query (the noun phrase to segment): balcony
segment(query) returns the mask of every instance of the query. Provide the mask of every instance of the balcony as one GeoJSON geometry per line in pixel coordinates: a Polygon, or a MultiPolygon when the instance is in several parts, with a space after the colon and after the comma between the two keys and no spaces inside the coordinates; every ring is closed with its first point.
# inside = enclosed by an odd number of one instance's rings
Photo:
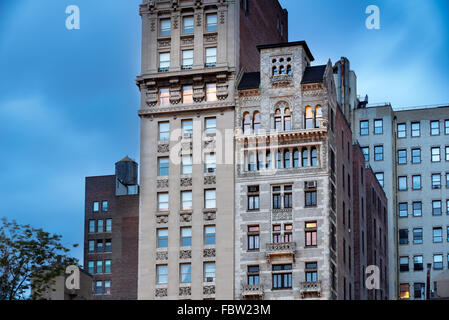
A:
{"type": "Polygon", "coordinates": [[[295,260],[296,243],[292,242],[287,243],[271,243],[267,244],[266,249],[266,255],[268,263],[278,262],[281,263],[293,263],[295,260]]]}
{"type": "Polygon", "coordinates": [[[309,297],[320,297],[321,295],[321,281],[318,281],[314,282],[302,282],[300,285],[300,292],[301,296],[303,299],[309,297]]]}
{"type": "Polygon", "coordinates": [[[263,297],[264,293],[262,284],[253,285],[243,284],[242,287],[242,297],[248,299],[252,299],[259,298],[263,297]]]}

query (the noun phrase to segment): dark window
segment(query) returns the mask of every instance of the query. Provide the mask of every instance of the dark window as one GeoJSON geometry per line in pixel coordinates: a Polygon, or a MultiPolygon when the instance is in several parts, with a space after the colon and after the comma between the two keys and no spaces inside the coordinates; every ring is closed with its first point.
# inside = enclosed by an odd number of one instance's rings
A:
{"type": "Polygon", "coordinates": [[[409,230],[407,229],[402,229],[400,230],[399,231],[399,240],[400,244],[408,244],[409,241],[408,236],[409,230]]]}
{"type": "Polygon", "coordinates": [[[259,272],[260,272],[259,266],[248,266],[248,285],[258,285],[260,280],[260,276],[259,272]]]}
{"type": "Polygon", "coordinates": [[[422,271],[424,269],[423,266],[423,256],[415,256],[414,259],[414,271],[422,271]]]}
{"type": "Polygon", "coordinates": [[[400,272],[408,272],[409,270],[409,257],[400,257],[400,272]]]}
{"type": "Polygon", "coordinates": [[[422,244],[423,242],[423,229],[421,228],[415,228],[413,231],[413,238],[414,244],[422,244]]]}
{"type": "Polygon", "coordinates": [[[292,265],[273,265],[272,268],[273,274],[272,276],[273,290],[280,289],[291,289],[292,287],[292,265]]]}
{"type": "Polygon", "coordinates": [[[317,191],[308,191],[306,192],[305,193],[305,206],[308,207],[312,207],[317,206],[317,191]]]}
{"type": "Polygon", "coordinates": [[[260,227],[258,226],[249,226],[248,229],[248,250],[252,251],[259,250],[260,246],[259,235],[260,237],[260,227]]]}

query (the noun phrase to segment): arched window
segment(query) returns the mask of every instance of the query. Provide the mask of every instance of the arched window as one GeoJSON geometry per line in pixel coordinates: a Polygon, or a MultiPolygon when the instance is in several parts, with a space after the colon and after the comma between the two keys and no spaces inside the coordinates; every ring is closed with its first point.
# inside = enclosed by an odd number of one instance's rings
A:
{"type": "Polygon", "coordinates": [[[302,167],[308,167],[309,165],[309,153],[307,149],[308,148],[303,148],[302,153],[302,167]]]}
{"type": "Polygon", "coordinates": [[[312,109],[312,107],[308,106],[305,109],[305,121],[306,129],[312,129],[314,126],[314,117],[312,109]]]}
{"type": "Polygon", "coordinates": [[[250,152],[249,155],[248,171],[255,171],[256,167],[255,159],[255,155],[254,152],[250,152]]]}
{"type": "Polygon", "coordinates": [[[311,164],[313,167],[318,166],[317,151],[317,150],[315,147],[311,149],[311,164]]]}
{"type": "Polygon", "coordinates": [[[291,130],[291,115],[289,107],[284,110],[284,130],[287,131],[291,130]]]}
{"type": "Polygon", "coordinates": [[[256,111],[253,116],[253,129],[255,133],[258,133],[260,131],[261,123],[260,112],[256,111]]]}
{"type": "Polygon", "coordinates": [[[243,116],[243,130],[244,134],[249,134],[251,131],[251,125],[252,127],[251,121],[251,117],[249,113],[247,111],[243,116]]]}
{"type": "Polygon", "coordinates": [[[272,152],[268,151],[266,153],[266,168],[268,169],[272,169],[272,164],[271,153],[272,152]]]}
{"type": "Polygon", "coordinates": [[[319,128],[320,127],[320,123],[323,117],[322,112],[322,108],[319,104],[315,109],[315,128],[319,128]]]}
{"type": "Polygon", "coordinates": [[[275,130],[278,131],[282,131],[282,114],[280,109],[276,109],[275,114],[275,130]]]}
{"type": "Polygon", "coordinates": [[[280,149],[277,154],[277,162],[276,169],[281,169],[282,167],[282,155],[280,149]]]}
{"type": "Polygon", "coordinates": [[[279,70],[279,74],[282,75],[285,73],[285,68],[282,64],[282,66],[280,66],[279,70]]]}
{"type": "Polygon", "coordinates": [[[296,169],[297,168],[300,166],[300,154],[298,149],[295,149],[293,155],[293,165],[296,169]]]}
{"type": "Polygon", "coordinates": [[[273,76],[277,76],[278,74],[277,68],[275,65],[272,69],[272,74],[273,76]]]}
{"type": "Polygon", "coordinates": [[[290,168],[290,151],[286,150],[284,152],[284,168],[286,169],[290,168]]]}
{"type": "Polygon", "coordinates": [[[292,74],[292,69],[291,65],[288,65],[287,68],[287,74],[290,75],[292,74]]]}

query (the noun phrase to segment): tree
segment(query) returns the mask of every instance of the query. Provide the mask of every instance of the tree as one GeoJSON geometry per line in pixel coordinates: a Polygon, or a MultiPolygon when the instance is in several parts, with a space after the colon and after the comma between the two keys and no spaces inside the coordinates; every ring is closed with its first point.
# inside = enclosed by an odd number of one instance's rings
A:
{"type": "Polygon", "coordinates": [[[40,229],[33,228],[29,225],[20,225],[15,221],[10,222],[3,217],[0,232],[0,300],[19,300],[28,298],[33,299],[39,299],[54,284],[54,278],[65,273],[65,266],[78,264],[78,260],[69,256],[70,249],[64,247],[61,243],[62,236],[55,234],[51,234],[40,229]]]}

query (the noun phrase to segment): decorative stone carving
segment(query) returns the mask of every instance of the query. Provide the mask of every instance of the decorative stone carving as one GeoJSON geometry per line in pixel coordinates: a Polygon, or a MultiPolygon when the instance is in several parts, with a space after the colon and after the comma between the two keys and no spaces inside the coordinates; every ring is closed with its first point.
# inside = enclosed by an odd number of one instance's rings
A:
{"type": "Polygon", "coordinates": [[[204,214],[204,219],[207,221],[211,221],[216,219],[216,211],[205,211],[204,214]]]}
{"type": "Polygon", "coordinates": [[[181,178],[180,182],[180,186],[183,187],[191,187],[193,183],[193,182],[192,178],[181,178]]]}
{"type": "Polygon", "coordinates": [[[167,179],[163,179],[165,180],[157,180],[157,188],[160,189],[165,188],[169,188],[169,180],[167,179]]]}
{"type": "Polygon", "coordinates": [[[157,288],[155,294],[156,297],[164,297],[168,296],[168,292],[167,288],[157,288]]]}
{"type": "Polygon", "coordinates": [[[156,90],[152,89],[154,90],[148,90],[146,94],[146,102],[149,107],[154,107],[157,103],[158,99],[158,95],[156,90]]]}
{"type": "Polygon", "coordinates": [[[171,40],[169,39],[163,39],[158,41],[158,46],[159,48],[170,47],[171,45],[171,40]]]}
{"type": "Polygon", "coordinates": [[[212,185],[216,184],[216,176],[205,176],[204,179],[204,184],[207,185],[212,185]]]}
{"type": "Polygon", "coordinates": [[[215,293],[215,286],[204,286],[203,289],[203,294],[206,295],[214,295],[215,293]]]}
{"type": "Polygon", "coordinates": [[[206,258],[214,258],[216,255],[216,250],[214,249],[204,249],[203,252],[203,257],[206,258]]]}
{"type": "Polygon", "coordinates": [[[154,17],[152,20],[151,18],[150,27],[151,32],[155,32],[156,30],[156,20],[154,17]]]}
{"type": "Polygon", "coordinates": [[[169,151],[169,144],[162,144],[158,145],[158,153],[168,153],[169,151]]]}
{"type": "Polygon", "coordinates": [[[278,212],[273,212],[272,217],[273,221],[290,220],[292,220],[292,211],[280,211],[278,212]]]}
{"type": "Polygon", "coordinates": [[[220,13],[220,22],[221,24],[225,24],[225,13],[226,12],[222,11],[220,13]]]}
{"type": "Polygon", "coordinates": [[[191,250],[183,250],[181,251],[180,252],[179,259],[185,260],[187,259],[191,259],[191,250]]]}
{"type": "Polygon", "coordinates": [[[181,38],[181,44],[184,45],[190,45],[194,44],[194,37],[190,36],[189,37],[185,37],[181,38]]]}
{"type": "Polygon", "coordinates": [[[180,287],[179,290],[179,295],[182,296],[190,296],[191,294],[191,287],[180,287]]]}
{"type": "Polygon", "coordinates": [[[228,95],[228,85],[225,81],[225,83],[221,83],[217,84],[217,97],[219,100],[223,100],[227,99],[228,95]]]}
{"type": "Polygon", "coordinates": [[[210,43],[217,42],[217,35],[215,34],[211,34],[209,35],[205,35],[204,40],[206,43],[210,43]]]}
{"type": "Polygon", "coordinates": [[[168,223],[168,215],[157,215],[156,218],[156,222],[159,224],[163,224],[168,223]]]}
{"type": "Polygon", "coordinates": [[[187,213],[188,212],[184,213],[180,213],[180,221],[181,223],[186,222],[191,222],[192,220],[192,214],[191,212],[187,213]]]}
{"type": "Polygon", "coordinates": [[[168,260],[168,252],[164,251],[165,252],[157,252],[156,255],[156,260],[162,261],[164,260],[168,260]]]}
{"type": "Polygon", "coordinates": [[[201,13],[197,13],[196,18],[197,24],[195,24],[199,27],[203,26],[202,25],[202,13],[200,12],[201,13]]]}

